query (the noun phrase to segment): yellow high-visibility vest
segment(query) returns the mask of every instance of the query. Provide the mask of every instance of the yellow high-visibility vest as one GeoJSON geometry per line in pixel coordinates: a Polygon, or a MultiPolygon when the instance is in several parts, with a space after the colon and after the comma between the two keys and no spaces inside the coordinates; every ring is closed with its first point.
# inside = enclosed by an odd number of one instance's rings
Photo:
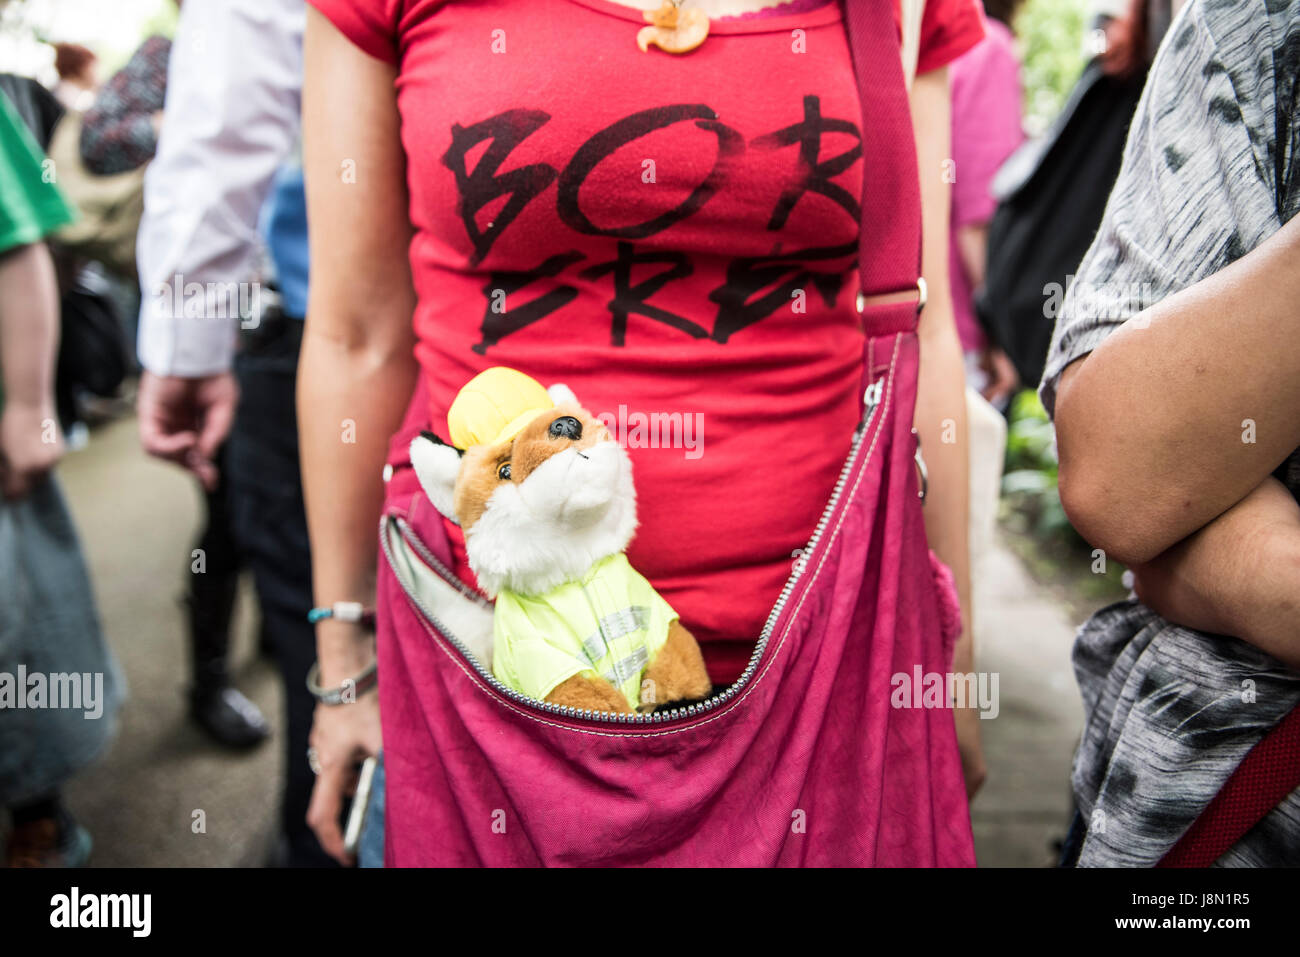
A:
{"type": "Polygon", "coordinates": [[[504,589],[497,597],[494,618],[493,672],[499,681],[525,694],[542,700],[566,679],[578,674],[601,675],[622,691],[632,709],[639,707],[642,675],[667,638],[668,628],[679,616],[642,575],[632,569],[624,554],[619,553],[598,561],[583,578],[561,585],[542,595],[524,596],[504,589]]]}

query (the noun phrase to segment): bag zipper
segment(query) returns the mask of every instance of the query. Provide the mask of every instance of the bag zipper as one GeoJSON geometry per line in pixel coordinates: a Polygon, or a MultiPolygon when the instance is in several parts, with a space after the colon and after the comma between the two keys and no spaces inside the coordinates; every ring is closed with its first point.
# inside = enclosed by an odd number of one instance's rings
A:
{"type": "Polygon", "coordinates": [[[835,512],[848,480],[857,462],[863,440],[881,402],[884,379],[883,375],[865,389],[863,418],[855,429],[850,450],[823,513],[769,614],[743,674],[724,691],[696,704],[643,714],[623,714],[561,706],[528,696],[505,685],[441,622],[417,595],[413,584],[405,579],[396,562],[384,523],[391,522],[395,524],[404,541],[441,577],[468,598],[485,607],[492,608],[492,603],[466,585],[425,546],[405,519],[386,515],[380,522],[380,542],[388,564],[410,602],[493,691],[514,703],[558,717],[622,725],[657,725],[698,716],[714,710],[737,696],[753,678],[777,623],[835,512]]]}

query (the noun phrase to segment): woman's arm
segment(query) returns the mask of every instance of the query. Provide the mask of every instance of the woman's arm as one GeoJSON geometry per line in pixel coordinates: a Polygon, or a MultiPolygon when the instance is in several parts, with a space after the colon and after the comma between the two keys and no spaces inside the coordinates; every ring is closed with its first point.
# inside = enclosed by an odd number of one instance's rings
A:
{"type": "MultiPolygon", "coordinates": [[[[942,172],[950,154],[950,103],[946,68],[916,77],[911,95],[920,176],[923,219],[922,271],[930,293],[919,323],[920,373],[914,422],[920,438],[930,480],[924,514],[930,546],[954,573],[962,609],[963,631],[955,649],[954,672],[973,672],[973,641],[971,632],[968,536],[969,514],[969,450],[966,419],[965,376],[949,287],[949,187],[942,172]]],[[[955,713],[969,795],[977,789],[985,776],[977,710],[968,707],[955,713]]]]}
{"type": "Polygon", "coordinates": [[[1300,221],[1298,217],[1240,260],[1127,321],[1086,357],[1070,365],[1061,377],[1055,407],[1060,463],[1060,494],[1069,517],[1086,540],[1125,564],[1148,562],[1246,497],[1300,444],[1300,349],[1293,348],[1300,332],[1300,221]]]}
{"type": "Polygon", "coordinates": [[[1300,671],[1300,506],[1281,482],[1271,477],[1210,524],[1148,563],[1134,567],[1136,593],[1142,602],[1170,621],[1202,631],[1239,637],[1300,671]]]}
{"type": "MultiPolygon", "coordinates": [[[[321,606],[348,600],[373,605],[378,525],[383,499],[382,471],[391,434],[398,428],[416,382],[411,319],[415,301],[408,259],[410,236],[405,171],[394,92],[395,69],[358,51],[323,15],[308,7],[304,49],[304,157],[313,276],[298,381],[298,411],[304,494],[311,542],[315,601],[321,606]]],[[[318,706],[311,738],[322,766],[307,818],[327,851],[343,859],[338,817],[353,762],[380,748],[376,696],[368,693],[349,706],[318,706]]],[[[321,685],[334,687],[363,670],[373,658],[372,642],[357,626],[325,621],[317,629],[321,685]]]]}
{"type": "Polygon", "coordinates": [[[960,262],[971,289],[977,291],[983,286],[986,276],[989,225],[988,220],[980,223],[959,226],[956,232],[956,243],[960,262]]]}

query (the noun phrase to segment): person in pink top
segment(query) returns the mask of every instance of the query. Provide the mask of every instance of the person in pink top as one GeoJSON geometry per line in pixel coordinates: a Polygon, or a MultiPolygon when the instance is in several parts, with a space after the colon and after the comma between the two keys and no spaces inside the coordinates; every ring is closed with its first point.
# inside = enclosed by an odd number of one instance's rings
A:
{"type": "MultiPolygon", "coordinates": [[[[412,404],[421,426],[438,427],[461,386],[486,368],[501,364],[570,388],[591,408],[691,413],[705,424],[706,454],[691,460],[675,449],[631,448],[640,525],[627,555],[697,636],[715,689],[740,682],[773,609],[834,488],[864,402],[864,310],[887,298],[914,303],[915,281],[860,292],[859,259],[874,271],[918,254],[914,235],[897,241],[894,184],[916,163],[926,240],[920,266],[930,292],[918,321],[921,362],[914,420],[930,472],[924,520],[930,544],[968,598],[965,415],[959,344],[947,304],[947,185],[938,173],[949,151],[947,64],[979,42],[983,28],[975,0],[927,0],[918,31],[915,76],[909,95],[901,69],[872,89],[865,116],[847,26],[869,17],[881,64],[899,57],[902,16],[895,4],[690,0],[682,10],[712,24],[702,46],[682,56],[637,47],[652,0],[496,0],[461,5],[434,0],[310,0],[305,38],[304,145],[313,275],[297,397],[316,602],[376,604],[385,773],[386,864],[486,861],[517,845],[522,860],[554,860],[513,840],[483,846],[448,839],[441,822],[467,816],[482,790],[454,795],[434,765],[458,719],[445,710],[427,634],[392,617],[406,608],[374,590],[387,442],[412,404]],[[338,439],[344,419],[355,425],[355,441],[338,439]],[[945,420],[963,437],[944,442],[945,420]]],[[[380,749],[379,706],[374,695],[358,695],[354,706],[320,706],[311,737],[320,774],[308,818],[328,852],[347,860],[337,818],[353,763],[380,749]]],[[[325,619],[317,626],[320,686],[340,689],[375,660],[371,636],[355,623],[325,619]]],[[[435,517],[426,532],[447,546],[447,565],[463,586],[474,586],[459,529],[435,517]]],[[[911,747],[889,761],[891,785],[930,770],[911,747]]],[[[968,787],[982,779],[982,757],[964,735],[968,787]]],[[[873,860],[892,860],[895,843],[916,841],[919,828],[885,838],[873,860]]],[[[955,671],[971,672],[966,634],[957,643],[955,671]]],[[[968,829],[964,807],[940,828],[968,829]]],[[[966,840],[929,841],[945,854],[966,840]]],[[[397,490],[405,474],[399,461],[389,475],[397,490]]],[[[935,769],[956,757],[935,747],[935,769]]]]}
{"type": "Polygon", "coordinates": [[[1022,0],[985,0],[985,38],[949,66],[952,106],[952,177],[950,278],[957,328],[971,381],[995,406],[1006,400],[1018,384],[1013,367],[1003,351],[991,346],[979,325],[973,303],[975,293],[983,283],[987,248],[988,226],[997,205],[990,188],[998,169],[1023,141],[1021,66],[1010,24],[1022,0]]]}

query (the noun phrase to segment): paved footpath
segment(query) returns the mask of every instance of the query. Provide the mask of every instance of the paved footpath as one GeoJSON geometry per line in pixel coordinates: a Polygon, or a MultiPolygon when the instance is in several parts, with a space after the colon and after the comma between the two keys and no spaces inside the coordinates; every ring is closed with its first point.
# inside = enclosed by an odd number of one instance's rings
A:
{"type": "MultiPolygon", "coordinates": [[[[231,755],[209,744],[187,720],[183,693],[187,672],[179,598],[201,505],[196,486],[177,469],[146,459],[138,449],[133,418],[96,430],[88,448],[69,457],[59,471],[89,558],[106,632],[127,673],[131,691],[117,739],[102,763],[79,776],[68,789],[69,803],[91,830],[97,846],[91,863],[101,865],[226,866],[261,864],[274,831],[282,743],[277,737],[250,755],[231,755]]],[[[990,778],[972,806],[978,856],[983,866],[1043,866],[1051,861],[1050,843],[1063,835],[1068,815],[1068,767],[1082,717],[1067,654],[1074,629],[1057,602],[1031,580],[1018,559],[1001,547],[988,556],[977,594],[977,653],[980,670],[999,673],[999,716],[983,722],[990,778]]],[[[238,684],[281,728],[280,695],[275,671],[254,649],[255,608],[245,592],[234,666],[238,684]]]]}
{"type": "Polygon", "coordinates": [[[1044,866],[1057,861],[1052,844],[1064,837],[1070,817],[1069,768],[1082,725],[1082,707],[1068,656],[1077,625],[1054,597],[1034,581],[1016,555],[999,546],[986,556],[975,583],[976,666],[979,671],[999,673],[999,712],[997,718],[981,721],[989,778],[972,803],[972,820],[980,866],[1044,866]]]}
{"type": "Polygon", "coordinates": [[[215,866],[262,864],[273,832],[281,764],[279,731],[283,724],[277,673],[269,662],[256,656],[253,639],[256,608],[249,591],[241,595],[239,638],[232,666],[237,684],[273,721],[277,736],[250,754],[233,755],[210,743],[188,720],[184,695],[189,666],[180,604],[201,506],[197,484],[175,467],[146,458],[139,448],[134,417],[95,431],[88,448],[67,457],[59,473],[88,557],[104,628],[127,675],[129,693],[117,738],[102,762],[75,778],[68,790],[69,805],[90,829],[95,843],[92,865],[215,866]]]}

